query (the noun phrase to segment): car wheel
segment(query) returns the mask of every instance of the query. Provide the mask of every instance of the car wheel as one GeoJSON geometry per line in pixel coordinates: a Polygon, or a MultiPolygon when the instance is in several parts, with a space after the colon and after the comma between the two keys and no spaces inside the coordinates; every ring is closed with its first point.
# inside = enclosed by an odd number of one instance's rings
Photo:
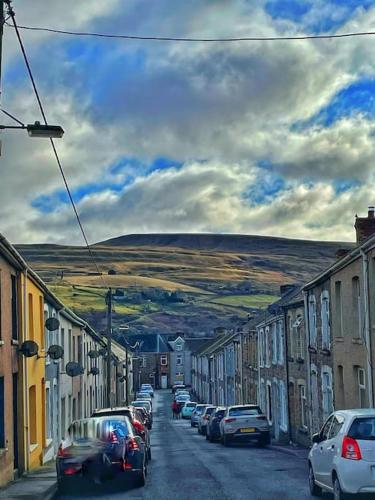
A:
{"type": "Polygon", "coordinates": [[[343,492],[341,488],[341,486],[338,477],[336,477],[334,478],[333,487],[333,492],[334,500],[344,500],[348,499],[348,495],[343,492]]]}
{"type": "Polygon", "coordinates": [[[147,456],[148,460],[151,460],[152,459],[152,455],[151,448],[149,447],[147,452],[147,456]]]}
{"type": "Polygon", "coordinates": [[[147,464],[143,463],[142,471],[138,473],[138,475],[136,479],[136,486],[141,487],[145,486],[146,482],[147,470],[146,465],[147,464]]]}
{"type": "Polygon", "coordinates": [[[317,486],[315,482],[315,478],[312,466],[309,463],[309,487],[311,495],[314,496],[318,497],[322,496],[322,489],[318,486],[317,486]]]}

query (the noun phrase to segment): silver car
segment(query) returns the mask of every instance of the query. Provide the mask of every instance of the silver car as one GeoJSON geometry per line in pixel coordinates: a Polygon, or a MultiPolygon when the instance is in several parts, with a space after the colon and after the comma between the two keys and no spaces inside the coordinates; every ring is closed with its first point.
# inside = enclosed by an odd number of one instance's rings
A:
{"type": "Polygon", "coordinates": [[[228,407],[220,424],[220,429],[221,441],[224,446],[228,446],[232,442],[256,441],[260,446],[264,446],[270,444],[270,426],[266,416],[262,412],[259,406],[255,405],[238,405],[228,407]]]}
{"type": "Polygon", "coordinates": [[[311,494],[319,497],[323,489],[333,493],[336,500],[346,498],[346,494],[375,493],[375,409],[369,409],[337,410],[327,420],[319,433],[313,435],[313,446],[309,454],[309,482],[311,494]]]}
{"type": "Polygon", "coordinates": [[[207,425],[211,415],[216,410],[216,406],[208,405],[203,411],[198,420],[198,433],[204,435],[206,435],[207,425]]]}
{"type": "Polygon", "coordinates": [[[191,427],[193,427],[198,426],[198,422],[201,415],[206,407],[211,405],[203,404],[197,404],[194,411],[193,412],[191,418],[191,427]]]}

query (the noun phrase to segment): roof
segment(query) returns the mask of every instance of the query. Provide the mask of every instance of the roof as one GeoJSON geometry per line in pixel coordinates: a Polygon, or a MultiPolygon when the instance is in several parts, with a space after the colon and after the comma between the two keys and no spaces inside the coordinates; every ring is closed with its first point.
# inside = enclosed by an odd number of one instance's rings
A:
{"type": "Polygon", "coordinates": [[[185,344],[191,352],[195,353],[208,343],[210,341],[214,339],[212,338],[187,338],[189,339],[185,339],[185,344]]]}
{"type": "Polygon", "coordinates": [[[135,349],[139,352],[146,353],[168,353],[172,351],[171,347],[168,345],[168,341],[160,334],[130,334],[125,337],[127,342],[134,346],[137,342],[139,346],[135,349]]]}

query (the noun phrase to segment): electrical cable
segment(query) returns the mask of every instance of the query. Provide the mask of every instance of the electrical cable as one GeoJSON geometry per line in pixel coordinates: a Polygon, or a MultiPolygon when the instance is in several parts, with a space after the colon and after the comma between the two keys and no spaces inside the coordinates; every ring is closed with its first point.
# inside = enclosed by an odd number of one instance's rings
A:
{"type": "Polygon", "coordinates": [[[0,107],[0,111],[5,114],[5,115],[9,117],[20,125],[23,126],[25,126],[25,124],[19,120],[13,115],[5,110],[1,108],[0,107]]]}
{"type": "MultiPolygon", "coordinates": [[[[375,36],[375,31],[352,32],[331,34],[313,35],[280,36],[260,37],[251,36],[241,37],[226,37],[210,38],[188,37],[151,36],[132,35],[90,32],[83,32],[67,30],[63,30],[44,27],[20,25],[17,27],[22,30],[45,32],[65,35],[85,37],[95,37],[113,39],[118,39],[148,41],[186,42],[192,42],[207,43],[218,42],[222,43],[231,42],[237,42],[276,41],[287,41],[310,40],[321,40],[371,36],[375,36]]],[[[14,27],[8,23],[4,23],[9,27],[14,27]]]]}
{"type": "MultiPolygon", "coordinates": [[[[105,282],[89,243],[82,223],[71,192],[69,185],[53,139],[50,137],[50,143],[59,169],[71,204],[77,221],[91,259],[93,261],[95,268],[101,279],[105,288],[109,288],[105,282]]],[[[12,8],[9,0],[4,1],[8,6],[10,16],[12,20],[13,24],[23,57],[39,107],[45,125],[48,125],[47,119],[35,81],[20,33],[16,22],[14,10],[12,8]]]]}

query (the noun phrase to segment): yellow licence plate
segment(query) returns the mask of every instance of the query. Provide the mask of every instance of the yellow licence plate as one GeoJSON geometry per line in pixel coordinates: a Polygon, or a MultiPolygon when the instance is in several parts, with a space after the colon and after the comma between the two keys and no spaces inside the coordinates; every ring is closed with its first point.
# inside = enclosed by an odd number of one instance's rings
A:
{"type": "Polygon", "coordinates": [[[243,428],[239,430],[241,431],[239,432],[244,433],[251,433],[256,431],[255,428],[243,428]]]}

